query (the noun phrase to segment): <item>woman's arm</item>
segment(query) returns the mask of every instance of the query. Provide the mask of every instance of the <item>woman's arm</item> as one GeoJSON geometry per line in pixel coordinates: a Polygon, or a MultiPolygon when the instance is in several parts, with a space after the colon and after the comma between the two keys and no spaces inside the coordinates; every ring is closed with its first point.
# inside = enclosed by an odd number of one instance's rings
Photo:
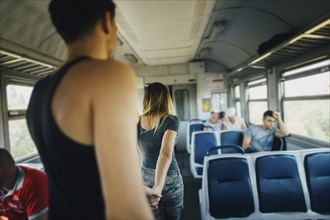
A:
{"type": "Polygon", "coordinates": [[[155,184],[153,188],[157,192],[158,192],[160,195],[164,187],[167,173],[172,160],[172,155],[174,147],[177,134],[178,133],[172,130],[166,130],[164,134],[162,141],[160,153],[158,158],[156,167],[155,184]]]}
{"type": "Polygon", "coordinates": [[[137,149],[138,147],[139,154],[141,158],[141,162],[143,162],[144,158],[144,156],[141,145],[140,145],[138,141],[137,145],[137,149]]]}

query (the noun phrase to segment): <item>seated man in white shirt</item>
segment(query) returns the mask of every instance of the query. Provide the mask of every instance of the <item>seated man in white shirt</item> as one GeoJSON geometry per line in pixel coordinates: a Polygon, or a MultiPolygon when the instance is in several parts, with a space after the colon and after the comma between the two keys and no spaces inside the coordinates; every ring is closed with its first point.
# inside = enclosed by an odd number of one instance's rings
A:
{"type": "Polygon", "coordinates": [[[236,109],[232,107],[226,111],[226,116],[227,118],[222,124],[221,130],[232,130],[245,131],[246,129],[246,125],[244,119],[240,117],[236,116],[236,109]]]}

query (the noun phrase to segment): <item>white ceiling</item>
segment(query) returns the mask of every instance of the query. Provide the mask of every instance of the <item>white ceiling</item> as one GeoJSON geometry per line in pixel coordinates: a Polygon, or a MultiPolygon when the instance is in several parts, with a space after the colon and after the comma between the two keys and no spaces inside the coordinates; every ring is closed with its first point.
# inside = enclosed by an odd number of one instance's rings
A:
{"type": "MultiPolygon", "coordinates": [[[[146,66],[159,66],[171,64],[187,63],[193,61],[204,61],[211,62],[228,71],[257,55],[257,50],[260,44],[270,39],[275,35],[293,31],[298,32],[303,28],[314,23],[325,15],[329,18],[330,0],[324,0],[224,0],[133,0],[115,0],[117,5],[117,23],[119,31],[118,35],[124,44],[118,46],[116,55],[117,59],[130,64],[136,64],[127,59],[124,54],[132,54],[138,58],[137,65],[142,64],[146,66]],[[216,40],[210,42],[207,37],[211,31],[214,23],[222,20],[227,20],[225,28],[216,40]],[[210,52],[203,59],[197,56],[198,52],[204,48],[210,48],[210,52]]],[[[66,48],[63,41],[54,28],[47,12],[49,0],[0,0],[0,48],[5,49],[18,55],[29,56],[35,52],[61,62],[66,59],[66,48]],[[5,42],[9,42],[8,46],[5,42]]]]}
{"type": "Polygon", "coordinates": [[[180,63],[186,63],[193,60],[194,56],[215,4],[215,0],[155,0],[151,1],[129,0],[117,0],[116,20],[120,34],[133,50],[139,61],[147,65],[162,65],[180,63]]]}

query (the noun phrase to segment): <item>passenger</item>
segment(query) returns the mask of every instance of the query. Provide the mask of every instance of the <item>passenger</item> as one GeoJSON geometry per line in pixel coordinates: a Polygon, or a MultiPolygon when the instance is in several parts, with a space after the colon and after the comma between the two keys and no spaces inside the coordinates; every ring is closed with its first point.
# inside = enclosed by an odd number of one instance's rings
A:
{"type": "Polygon", "coordinates": [[[147,87],[143,102],[143,114],[140,118],[139,129],[139,149],[143,159],[142,173],[145,186],[152,187],[159,194],[163,194],[160,203],[164,208],[164,213],[160,213],[160,209],[156,206],[154,212],[156,218],[158,219],[162,216],[165,219],[175,220],[180,218],[183,205],[183,181],[174,152],[174,148],[180,123],[179,118],[173,114],[173,109],[171,97],[166,87],[160,83],[152,83],[147,87]]]}
{"type": "MultiPolygon", "coordinates": [[[[210,119],[206,121],[205,125],[213,127],[215,131],[219,131],[221,127],[221,122],[219,121],[219,117],[218,113],[217,113],[213,111],[210,112],[211,117],[210,119]]],[[[208,130],[208,128],[204,128],[204,130],[208,130]]]]}
{"type": "Polygon", "coordinates": [[[49,7],[50,17],[57,31],[65,42],[68,50],[68,57],[64,65],[54,74],[44,78],[36,84],[31,98],[27,113],[28,126],[48,175],[50,195],[50,210],[49,214],[51,219],[152,219],[153,215],[147,201],[139,170],[138,161],[135,150],[138,118],[136,114],[137,98],[134,72],[128,66],[113,59],[117,41],[117,30],[115,22],[115,4],[110,0],[91,0],[87,1],[65,0],[51,0],[49,7]]]}
{"type": "Polygon", "coordinates": [[[222,124],[226,119],[226,116],[224,111],[221,111],[219,114],[219,120],[222,124]]]}
{"type": "Polygon", "coordinates": [[[272,144],[274,139],[274,135],[277,137],[285,137],[289,135],[289,133],[286,127],[281,118],[280,113],[269,110],[263,114],[263,125],[253,125],[249,126],[249,127],[244,135],[243,143],[242,145],[247,153],[251,153],[261,151],[272,151],[272,144]],[[275,122],[278,122],[279,129],[274,126],[275,122]]]}
{"type": "Polygon", "coordinates": [[[236,109],[232,107],[226,111],[226,115],[227,119],[226,118],[222,124],[221,130],[232,130],[245,131],[246,129],[246,125],[244,119],[240,117],[236,116],[236,109]]]}
{"type": "Polygon", "coordinates": [[[48,220],[48,195],[47,178],[46,174],[36,169],[30,168],[24,166],[16,165],[14,159],[7,150],[0,148],[0,220],[8,219],[11,220],[48,220]]]}

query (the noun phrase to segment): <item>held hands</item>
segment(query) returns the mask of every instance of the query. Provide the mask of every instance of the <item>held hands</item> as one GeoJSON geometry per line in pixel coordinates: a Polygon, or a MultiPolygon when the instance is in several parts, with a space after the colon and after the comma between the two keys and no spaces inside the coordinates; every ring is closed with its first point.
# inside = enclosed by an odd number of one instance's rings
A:
{"type": "Polygon", "coordinates": [[[157,192],[159,191],[153,188],[152,189],[146,186],[144,188],[147,195],[150,206],[152,209],[153,210],[158,209],[159,202],[162,196],[160,192],[157,192]]]}
{"type": "Polygon", "coordinates": [[[10,220],[8,218],[4,216],[0,216],[0,220],[10,220]]]}
{"type": "Polygon", "coordinates": [[[281,116],[279,112],[275,112],[274,111],[273,116],[277,121],[281,121],[281,116]]]}

